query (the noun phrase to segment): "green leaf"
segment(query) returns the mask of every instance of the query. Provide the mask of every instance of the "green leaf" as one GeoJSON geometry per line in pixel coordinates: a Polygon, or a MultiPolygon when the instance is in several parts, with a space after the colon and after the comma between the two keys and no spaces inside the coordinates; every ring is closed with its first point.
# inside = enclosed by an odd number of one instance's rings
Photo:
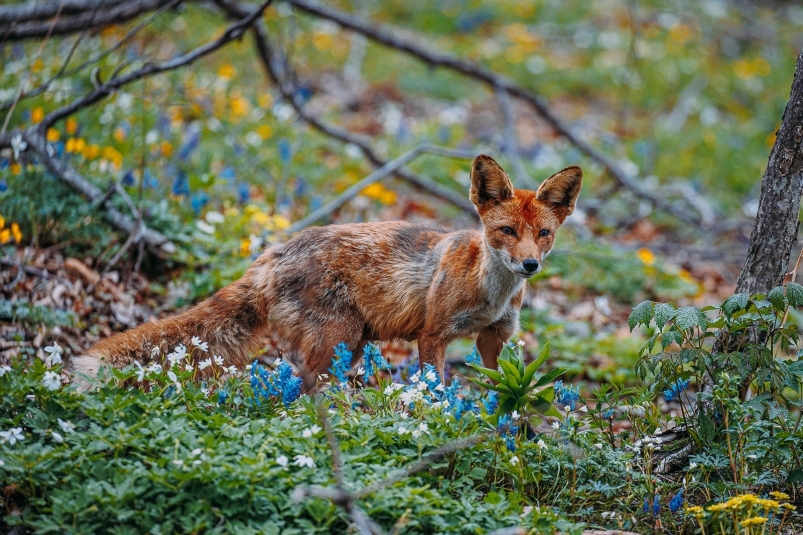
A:
{"type": "MultiPolygon", "coordinates": [[[[522,378],[518,371],[517,367],[512,363],[506,360],[499,360],[499,364],[505,373],[505,379],[511,379],[515,381],[515,386],[520,386],[522,378]]],[[[509,381],[505,381],[510,386],[514,386],[509,381]]]]}
{"type": "Polygon", "coordinates": [[[504,382],[497,385],[486,383],[476,378],[469,377],[468,380],[482,387],[502,393],[510,395],[512,394],[511,390],[504,385],[504,382]]]}
{"type": "Polygon", "coordinates": [[[788,301],[790,306],[797,307],[803,305],[803,286],[793,282],[791,282],[786,285],[786,293],[788,301]]]}
{"type": "Polygon", "coordinates": [[[670,303],[655,303],[654,316],[656,325],[659,329],[663,329],[663,328],[667,322],[674,318],[676,311],[676,309],[674,305],[670,303]]]}
{"type": "Polygon", "coordinates": [[[674,343],[681,345],[683,341],[683,336],[681,332],[676,330],[672,330],[665,332],[662,336],[661,341],[661,345],[664,350],[670,345],[674,343]]]}
{"type": "Polygon", "coordinates": [[[708,318],[699,308],[691,306],[686,306],[677,310],[674,320],[675,323],[680,330],[684,330],[699,326],[704,331],[708,325],[708,318]]]}
{"type": "Polygon", "coordinates": [[[505,344],[502,349],[499,356],[498,360],[504,360],[509,362],[513,362],[515,355],[514,351],[506,344],[505,344]]]}
{"type": "Polygon", "coordinates": [[[641,324],[648,325],[653,316],[653,306],[651,301],[644,301],[635,306],[628,318],[628,323],[630,327],[631,331],[638,325],[641,324]]]}
{"type": "Polygon", "coordinates": [[[504,382],[504,378],[502,374],[497,371],[474,364],[469,364],[469,366],[477,371],[482,374],[499,383],[504,382]]]}
{"type": "Polygon", "coordinates": [[[517,399],[511,396],[512,397],[508,397],[501,402],[497,411],[498,413],[502,414],[506,414],[512,411],[517,408],[518,404],[517,399]]]}
{"type": "Polygon", "coordinates": [[[533,363],[535,366],[537,368],[547,360],[549,356],[550,352],[550,344],[551,343],[547,342],[533,363]]]}
{"type": "Polygon", "coordinates": [[[538,413],[548,416],[561,417],[560,412],[553,406],[554,394],[554,389],[550,388],[545,389],[533,397],[533,398],[529,403],[532,408],[538,413]]]}
{"type": "Polygon", "coordinates": [[[785,310],[786,306],[786,301],[784,295],[784,290],[782,286],[778,286],[770,290],[770,291],[767,295],[767,299],[772,305],[776,310],[781,311],[785,310]]]}
{"type": "Polygon", "coordinates": [[[789,473],[786,480],[786,483],[803,483],[803,468],[796,468],[789,473]]]}
{"type": "Polygon", "coordinates": [[[750,298],[749,294],[739,293],[729,297],[722,303],[722,309],[729,318],[736,312],[747,308],[750,298]]]}

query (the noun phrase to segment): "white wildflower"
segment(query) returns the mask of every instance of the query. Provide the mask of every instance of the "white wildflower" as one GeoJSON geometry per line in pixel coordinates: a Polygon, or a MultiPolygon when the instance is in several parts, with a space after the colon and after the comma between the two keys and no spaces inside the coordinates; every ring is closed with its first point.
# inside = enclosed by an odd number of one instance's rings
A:
{"type": "Polygon", "coordinates": [[[42,382],[46,388],[52,391],[56,390],[60,388],[62,384],[61,379],[59,374],[55,372],[47,371],[45,374],[42,382]]]}
{"type": "Polygon", "coordinates": [[[601,443],[596,443],[595,442],[594,447],[600,450],[603,449],[603,444],[601,443]]]}
{"type": "Polygon", "coordinates": [[[512,465],[517,465],[519,462],[520,461],[518,457],[514,455],[511,459],[510,462],[512,465]]]}
{"type": "Polygon", "coordinates": [[[224,360],[222,356],[216,355],[215,357],[214,355],[214,360],[215,364],[222,367],[224,362],[224,360]]]}
{"type": "Polygon", "coordinates": [[[406,412],[401,412],[400,415],[399,415],[402,420],[405,420],[409,418],[409,414],[406,412]]]}
{"type": "Polygon", "coordinates": [[[176,375],[173,371],[168,371],[167,374],[169,380],[175,383],[176,381],[177,383],[178,379],[176,375]]]}
{"type": "Polygon", "coordinates": [[[187,361],[184,366],[185,371],[190,372],[194,370],[194,368],[192,364],[188,362],[187,361]]]}
{"type": "Polygon", "coordinates": [[[53,433],[52,431],[52,437],[55,442],[59,443],[63,443],[65,441],[64,440],[63,436],[59,433],[54,431],[53,433]]]}
{"type": "Polygon", "coordinates": [[[180,459],[176,459],[172,461],[173,464],[177,466],[182,466],[184,465],[184,461],[180,459]]]}
{"type": "Polygon", "coordinates": [[[22,139],[22,135],[18,133],[11,137],[11,147],[14,155],[14,159],[18,161],[20,153],[25,151],[28,147],[28,143],[22,139]]]}
{"type": "Polygon", "coordinates": [[[236,375],[238,371],[237,367],[233,365],[223,369],[228,373],[232,375],[236,375]]]}
{"type": "Polygon", "coordinates": [[[524,340],[519,340],[516,345],[519,347],[524,347],[525,343],[524,340]]]}
{"type": "Polygon", "coordinates": [[[160,352],[160,347],[158,346],[153,346],[151,350],[151,356],[152,358],[157,356],[160,352]]]}
{"type": "Polygon", "coordinates": [[[200,448],[195,448],[197,449],[192,450],[190,454],[192,457],[196,457],[202,453],[204,451],[200,448]]]}
{"type": "Polygon", "coordinates": [[[411,385],[412,383],[416,383],[419,381],[420,375],[420,371],[418,371],[409,378],[411,385]]]}
{"type": "Polygon", "coordinates": [[[7,365],[2,365],[4,366],[0,366],[0,377],[4,376],[7,372],[8,373],[12,371],[12,368],[11,367],[7,365]]]}
{"type": "Polygon", "coordinates": [[[73,433],[75,428],[75,425],[71,422],[63,420],[59,417],[57,420],[59,426],[63,432],[68,433],[73,433]]]}
{"type": "Polygon", "coordinates": [[[411,434],[412,434],[413,437],[418,438],[421,436],[421,431],[417,430],[413,430],[411,434]]]}
{"type": "Polygon", "coordinates": [[[309,456],[305,455],[298,455],[293,458],[295,459],[294,464],[297,466],[302,467],[306,466],[310,468],[314,468],[315,464],[313,458],[309,456]]]}
{"type": "Polygon", "coordinates": [[[558,430],[560,427],[560,423],[557,421],[553,421],[551,424],[551,425],[554,430],[558,430]]]}
{"type": "Polygon", "coordinates": [[[203,360],[198,363],[198,368],[199,370],[203,370],[211,366],[212,366],[212,359],[210,358],[206,358],[208,359],[203,360]]]}
{"type": "Polygon", "coordinates": [[[205,352],[208,351],[208,342],[203,342],[199,337],[193,336],[191,341],[192,345],[200,349],[205,352]]]}
{"type": "Polygon", "coordinates": [[[445,389],[444,385],[441,383],[437,385],[434,390],[439,392],[443,392],[445,389]]]}
{"type": "Polygon", "coordinates": [[[397,430],[397,433],[401,436],[402,436],[410,432],[407,428],[403,426],[399,426],[397,430]]]}
{"type": "Polygon", "coordinates": [[[138,361],[133,362],[137,367],[137,372],[136,376],[138,382],[142,382],[144,380],[144,376],[146,372],[146,371],[138,361]]]}
{"type": "Polygon", "coordinates": [[[546,449],[547,447],[546,443],[541,439],[540,438],[536,444],[539,449],[546,449]]]}
{"type": "Polygon", "coordinates": [[[3,439],[3,442],[7,442],[13,445],[17,442],[26,439],[22,433],[22,427],[16,427],[6,431],[0,431],[0,438],[3,439]]]}
{"type": "Polygon", "coordinates": [[[358,368],[357,375],[364,375],[365,373],[365,368],[362,366],[361,366],[358,368]]]}
{"type": "Polygon", "coordinates": [[[432,382],[436,381],[437,380],[437,376],[435,372],[431,370],[427,372],[425,376],[424,376],[427,381],[432,382]]]}
{"type": "Polygon", "coordinates": [[[517,421],[520,417],[520,414],[516,411],[518,410],[515,410],[511,412],[510,415],[513,421],[517,421]]]}
{"type": "Polygon", "coordinates": [[[429,433],[429,429],[427,424],[423,422],[419,424],[418,429],[420,432],[428,434],[429,433]]]}
{"type": "Polygon", "coordinates": [[[62,363],[61,355],[63,354],[63,347],[59,346],[57,342],[54,342],[52,346],[48,346],[43,349],[49,356],[47,360],[50,363],[55,364],[53,365],[62,363]]]}
{"type": "Polygon", "coordinates": [[[281,455],[275,459],[276,464],[277,464],[282,467],[286,467],[288,465],[289,459],[285,455],[281,455]]]}

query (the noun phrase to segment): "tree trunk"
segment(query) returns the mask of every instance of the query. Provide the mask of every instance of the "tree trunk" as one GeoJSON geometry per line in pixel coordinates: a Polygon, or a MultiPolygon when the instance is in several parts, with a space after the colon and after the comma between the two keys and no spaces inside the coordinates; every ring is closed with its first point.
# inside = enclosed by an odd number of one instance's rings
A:
{"type": "Polygon", "coordinates": [[[770,155],[768,165],[763,178],[758,211],[746,259],[736,285],[735,293],[764,293],[781,284],[788,269],[791,249],[797,238],[799,223],[798,219],[803,188],[803,100],[803,51],[798,58],[790,97],[782,118],[782,122],[770,155]]]}

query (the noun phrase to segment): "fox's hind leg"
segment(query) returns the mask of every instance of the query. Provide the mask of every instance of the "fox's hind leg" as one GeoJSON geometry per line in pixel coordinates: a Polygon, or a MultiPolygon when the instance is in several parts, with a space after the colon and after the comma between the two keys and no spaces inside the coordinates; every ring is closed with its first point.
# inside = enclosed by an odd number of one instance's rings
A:
{"type": "Polygon", "coordinates": [[[306,374],[310,376],[305,378],[305,384],[309,385],[313,381],[321,374],[329,374],[328,370],[331,366],[335,348],[342,341],[352,353],[352,366],[357,364],[358,360],[362,357],[365,341],[363,340],[364,322],[357,314],[334,315],[330,313],[329,318],[325,323],[305,325],[303,338],[297,342],[297,346],[303,358],[302,362],[305,369],[300,370],[300,374],[306,374]]]}

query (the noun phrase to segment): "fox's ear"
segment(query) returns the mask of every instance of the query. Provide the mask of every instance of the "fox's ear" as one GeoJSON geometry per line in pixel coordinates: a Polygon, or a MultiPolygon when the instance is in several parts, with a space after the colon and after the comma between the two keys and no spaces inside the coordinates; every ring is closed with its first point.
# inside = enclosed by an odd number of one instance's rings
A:
{"type": "Polygon", "coordinates": [[[583,174],[581,168],[577,166],[571,166],[551,176],[541,184],[536,193],[536,198],[545,203],[550,204],[557,215],[562,220],[573,212],[582,186],[582,180],[583,174]]]}
{"type": "Polygon", "coordinates": [[[475,159],[472,165],[471,177],[470,200],[480,209],[492,202],[499,202],[507,200],[513,197],[513,186],[508,176],[494,159],[481,153],[475,159]]]}

